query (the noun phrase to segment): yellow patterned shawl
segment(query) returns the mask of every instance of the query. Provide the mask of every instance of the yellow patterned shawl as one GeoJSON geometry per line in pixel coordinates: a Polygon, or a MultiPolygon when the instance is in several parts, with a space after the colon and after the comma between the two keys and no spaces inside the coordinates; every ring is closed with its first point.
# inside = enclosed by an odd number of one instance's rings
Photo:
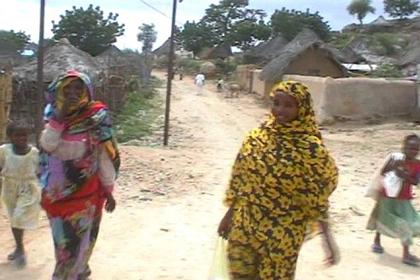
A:
{"type": "Polygon", "coordinates": [[[298,211],[306,217],[312,219],[319,219],[321,215],[326,215],[328,207],[328,198],[337,185],[338,173],[334,160],[329,154],[322,142],[316,122],[310,94],[306,86],[298,82],[289,81],[276,84],[272,90],[272,97],[276,90],[280,90],[294,97],[298,102],[299,110],[298,119],[282,125],[276,122],[274,117],[271,113],[267,120],[258,128],[251,131],[244,141],[234,164],[230,182],[226,193],[225,204],[231,206],[236,203],[243,204],[251,204],[258,207],[265,214],[271,216],[283,215],[290,211],[298,211]]]}

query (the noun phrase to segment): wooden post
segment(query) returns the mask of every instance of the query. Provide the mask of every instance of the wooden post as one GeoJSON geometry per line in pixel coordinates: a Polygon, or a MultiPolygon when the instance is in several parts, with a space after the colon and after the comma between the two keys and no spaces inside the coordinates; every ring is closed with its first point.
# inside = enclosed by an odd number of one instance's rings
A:
{"type": "Polygon", "coordinates": [[[44,88],[43,75],[44,53],[44,32],[45,10],[45,0],[40,0],[40,17],[39,40],[38,46],[37,69],[37,91],[35,109],[36,114],[35,118],[35,122],[36,142],[38,143],[41,132],[43,128],[43,112],[44,88]]]}
{"type": "Polygon", "coordinates": [[[173,0],[172,24],[171,27],[170,47],[169,56],[167,75],[167,84],[166,101],[165,112],[164,133],[164,137],[163,142],[164,146],[168,146],[169,130],[169,122],[170,108],[170,104],[172,84],[173,69],[174,51],[174,44],[175,44],[174,40],[176,25],[175,25],[177,2],[177,0],[173,0]]]}

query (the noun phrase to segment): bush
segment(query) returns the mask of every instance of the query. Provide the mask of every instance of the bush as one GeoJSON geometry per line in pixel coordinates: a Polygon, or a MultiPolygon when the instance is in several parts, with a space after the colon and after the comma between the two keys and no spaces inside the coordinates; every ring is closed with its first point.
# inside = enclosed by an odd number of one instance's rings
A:
{"type": "Polygon", "coordinates": [[[373,40],[379,54],[384,55],[393,55],[397,53],[398,41],[397,37],[393,34],[387,33],[378,33],[374,35],[373,40]]]}
{"type": "Polygon", "coordinates": [[[146,87],[142,85],[139,81],[132,80],[131,83],[140,86],[138,90],[129,93],[125,104],[120,112],[114,116],[114,120],[116,131],[116,136],[119,142],[126,142],[130,140],[139,139],[145,136],[150,135],[153,131],[153,125],[158,117],[163,114],[162,103],[163,102],[159,97],[155,95],[156,90],[155,89],[163,83],[155,78],[152,78],[152,83],[146,87]]]}
{"type": "Polygon", "coordinates": [[[372,77],[376,77],[393,78],[398,78],[403,77],[402,73],[401,72],[395,65],[386,63],[381,65],[374,71],[371,74],[372,77]]]}
{"type": "Polygon", "coordinates": [[[237,64],[236,60],[227,60],[217,59],[215,62],[216,68],[216,72],[224,76],[227,76],[233,73],[235,70],[237,66],[237,64]]]}
{"type": "Polygon", "coordinates": [[[202,63],[202,61],[197,60],[189,58],[181,58],[177,63],[177,64],[180,68],[182,66],[184,70],[184,74],[194,74],[200,71],[200,67],[202,63]]]}

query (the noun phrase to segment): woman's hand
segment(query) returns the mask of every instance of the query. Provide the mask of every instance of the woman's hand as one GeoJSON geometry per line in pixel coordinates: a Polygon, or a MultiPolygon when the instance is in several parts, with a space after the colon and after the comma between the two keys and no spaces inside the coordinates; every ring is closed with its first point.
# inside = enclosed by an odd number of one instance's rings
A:
{"type": "Polygon", "coordinates": [[[231,206],[222,219],[219,224],[218,231],[217,229],[219,236],[220,236],[226,239],[231,227],[233,213],[233,209],[231,206]]]}
{"type": "Polygon", "coordinates": [[[65,117],[65,116],[69,114],[69,108],[73,108],[77,106],[80,100],[80,97],[76,95],[71,95],[67,97],[66,98],[60,111],[57,108],[56,115],[57,121],[62,121],[65,117]]]}
{"type": "Polygon", "coordinates": [[[115,210],[116,206],[116,202],[112,194],[113,193],[108,193],[106,196],[105,210],[108,212],[112,213],[115,210]]]}

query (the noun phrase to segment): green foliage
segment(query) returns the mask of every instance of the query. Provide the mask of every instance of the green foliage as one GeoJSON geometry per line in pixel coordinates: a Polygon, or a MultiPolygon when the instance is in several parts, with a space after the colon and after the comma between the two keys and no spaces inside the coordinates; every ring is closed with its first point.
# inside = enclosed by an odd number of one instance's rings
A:
{"type": "Polygon", "coordinates": [[[210,27],[200,22],[196,23],[195,21],[191,22],[187,21],[184,26],[180,34],[181,39],[183,47],[187,50],[193,52],[194,56],[198,54],[203,48],[208,47],[212,47],[215,43],[214,39],[212,35],[212,31],[210,27]]]}
{"type": "Polygon", "coordinates": [[[338,32],[333,32],[332,31],[331,36],[329,43],[336,48],[340,50],[342,49],[354,38],[355,34],[350,32],[344,32],[346,33],[338,32]]]}
{"type": "Polygon", "coordinates": [[[323,17],[317,12],[311,13],[308,8],[305,12],[294,10],[295,9],[290,10],[283,7],[281,10],[276,10],[271,17],[271,23],[272,31],[274,36],[281,34],[284,38],[288,40],[292,40],[295,36],[305,28],[313,30],[321,39],[325,40],[329,39],[331,29],[327,21],[324,21],[323,17]]]}
{"type": "MultiPolygon", "coordinates": [[[[154,79],[152,87],[140,87],[140,89],[129,93],[128,98],[122,110],[114,118],[114,123],[115,125],[117,138],[119,142],[125,142],[136,139],[140,139],[145,136],[150,135],[153,131],[153,124],[156,120],[163,112],[162,105],[162,101],[155,93],[155,88],[160,86],[160,81],[154,79]]],[[[138,83],[138,81],[130,81],[133,83],[138,83]]]]}
{"type": "Polygon", "coordinates": [[[261,21],[257,23],[249,20],[245,20],[238,22],[233,26],[229,36],[233,46],[239,46],[242,50],[246,50],[253,46],[256,39],[261,40],[266,40],[270,37],[271,33],[270,27],[261,21]]]}
{"type": "Polygon", "coordinates": [[[186,58],[183,59],[180,59],[177,63],[178,67],[183,67],[184,71],[184,73],[189,74],[195,74],[198,72],[199,72],[202,61],[186,58]]]}
{"type": "Polygon", "coordinates": [[[388,33],[378,33],[374,34],[372,39],[376,48],[378,54],[382,55],[391,56],[396,54],[397,52],[398,42],[399,44],[398,39],[395,35],[396,34],[388,33]]]}
{"type": "Polygon", "coordinates": [[[0,48],[1,52],[18,54],[22,53],[26,45],[30,40],[30,36],[25,34],[26,33],[21,31],[19,32],[15,32],[12,30],[8,31],[2,30],[0,30],[0,48]]]}
{"type": "Polygon", "coordinates": [[[398,18],[402,19],[413,14],[414,13],[419,10],[419,1],[411,0],[384,0],[384,8],[385,12],[389,14],[392,17],[398,18]]]}
{"type": "Polygon", "coordinates": [[[237,63],[235,60],[226,60],[218,59],[213,63],[215,63],[217,71],[217,73],[221,74],[223,76],[228,76],[232,74],[235,70],[238,64],[237,63]]]}
{"type": "Polygon", "coordinates": [[[118,14],[109,13],[108,17],[104,18],[104,14],[101,10],[99,6],[94,7],[91,5],[85,10],[81,7],[77,9],[74,5],[72,10],[66,10],[65,15],[61,15],[59,23],[52,22],[53,26],[52,31],[54,35],[54,39],[67,38],[71,44],[82,50],[87,52],[94,56],[99,54],[116,42],[116,38],[124,34],[124,24],[121,25],[117,22],[118,14]]]}
{"type": "Polygon", "coordinates": [[[151,52],[153,45],[157,38],[157,33],[155,30],[155,25],[153,24],[144,24],[139,28],[140,32],[137,35],[137,39],[138,41],[143,43],[142,50],[144,52],[151,52]]]}
{"type": "Polygon", "coordinates": [[[259,40],[266,40],[270,34],[270,30],[263,20],[266,15],[264,11],[259,9],[251,9],[247,8],[249,4],[249,0],[220,0],[219,4],[212,4],[206,9],[204,17],[198,22],[187,22],[184,26],[181,35],[182,41],[185,49],[192,51],[195,55],[201,50],[206,47],[212,47],[224,43],[228,43],[232,46],[236,46],[243,50],[247,49],[259,40]]]}
{"type": "Polygon", "coordinates": [[[375,13],[375,8],[371,6],[371,0],[352,0],[352,1],[347,8],[348,11],[350,15],[356,15],[358,20],[360,21],[360,24],[363,24],[363,18],[365,18],[368,13],[375,13]]]}
{"type": "Polygon", "coordinates": [[[402,73],[401,72],[398,68],[398,67],[392,64],[382,64],[374,71],[371,74],[372,77],[376,77],[393,78],[398,78],[403,77],[402,73]]]}

